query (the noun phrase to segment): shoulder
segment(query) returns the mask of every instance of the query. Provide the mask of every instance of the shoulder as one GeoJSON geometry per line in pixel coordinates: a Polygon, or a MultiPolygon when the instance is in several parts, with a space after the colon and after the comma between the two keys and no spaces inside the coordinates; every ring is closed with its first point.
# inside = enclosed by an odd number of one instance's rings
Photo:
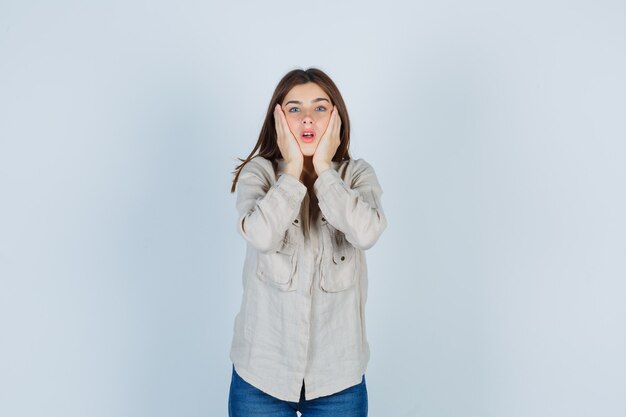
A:
{"type": "Polygon", "coordinates": [[[352,163],[353,169],[355,172],[369,170],[373,170],[373,168],[371,164],[364,159],[361,158],[352,160],[351,159],[352,163]]]}
{"type": "Polygon", "coordinates": [[[263,190],[267,191],[277,180],[274,165],[271,160],[258,155],[255,155],[241,167],[238,179],[238,183],[241,187],[246,188],[249,186],[255,188],[261,187],[263,190]]]}
{"type": "Polygon", "coordinates": [[[372,165],[363,158],[359,158],[357,159],[351,159],[339,162],[337,162],[337,170],[345,172],[350,178],[358,177],[365,174],[366,175],[374,172],[372,165]]]}
{"type": "Polygon", "coordinates": [[[267,179],[275,177],[275,170],[272,161],[259,155],[256,155],[248,161],[241,169],[240,176],[255,176],[261,178],[267,178],[267,179]]]}
{"type": "Polygon", "coordinates": [[[337,168],[346,182],[352,185],[350,187],[364,187],[368,186],[375,187],[380,187],[376,174],[372,165],[363,158],[359,158],[339,162],[337,168]]]}
{"type": "Polygon", "coordinates": [[[249,172],[251,171],[272,169],[272,163],[270,160],[259,155],[254,155],[242,168],[242,173],[245,171],[249,172]]]}

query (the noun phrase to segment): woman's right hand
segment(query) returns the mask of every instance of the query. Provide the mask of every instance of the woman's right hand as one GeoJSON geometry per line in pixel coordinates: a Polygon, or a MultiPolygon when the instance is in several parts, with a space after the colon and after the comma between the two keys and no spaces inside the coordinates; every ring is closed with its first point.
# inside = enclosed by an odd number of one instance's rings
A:
{"type": "Polygon", "coordinates": [[[276,104],[274,111],[275,125],[277,136],[277,144],[284,160],[287,164],[286,171],[297,178],[299,178],[302,170],[304,161],[302,152],[298,143],[292,132],[290,130],[283,111],[279,104],[276,104]]]}

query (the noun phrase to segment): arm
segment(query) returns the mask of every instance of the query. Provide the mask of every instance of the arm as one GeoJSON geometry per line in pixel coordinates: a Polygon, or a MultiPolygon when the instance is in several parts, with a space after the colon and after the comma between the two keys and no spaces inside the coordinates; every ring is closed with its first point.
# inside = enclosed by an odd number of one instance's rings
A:
{"type": "Polygon", "coordinates": [[[261,252],[270,252],[278,249],[290,224],[299,213],[302,201],[307,190],[306,186],[295,177],[286,173],[281,174],[275,184],[270,187],[267,171],[262,169],[258,162],[253,159],[243,167],[238,179],[238,189],[236,206],[239,214],[237,231],[249,242],[261,252]]]}
{"type": "Polygon", "coordinates": [[[327,221],[337,229],[344,233],[348,241],[354,246],[362,250],[366,250],[373,246],[388,224],[380,202],[382,191],[372,167],[365,160],[360,159],[351,162],[355,164],[351,187],[343,181],[338,172],[331,168],[325,170],[320,173],[314,184],[314,189],[318,200],[318,204],[327,221]]]}

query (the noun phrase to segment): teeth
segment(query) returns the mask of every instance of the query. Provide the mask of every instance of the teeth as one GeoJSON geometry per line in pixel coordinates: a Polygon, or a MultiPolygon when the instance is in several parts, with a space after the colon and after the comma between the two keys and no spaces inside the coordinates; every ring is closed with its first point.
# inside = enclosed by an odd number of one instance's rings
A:
{"type": "Polygon", "coordinates": [[[312,138],[313,134],[311,133],[306,132],[305,134],[304,132],[304,136],[311,136],[312,138]]]}

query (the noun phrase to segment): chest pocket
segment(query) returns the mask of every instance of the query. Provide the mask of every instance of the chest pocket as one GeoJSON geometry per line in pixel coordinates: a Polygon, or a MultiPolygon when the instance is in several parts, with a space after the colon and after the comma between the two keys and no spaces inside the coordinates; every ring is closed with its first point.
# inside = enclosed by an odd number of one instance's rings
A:
{"type": "Polygon", "coordinates": [[[345,290],[353,286],[356,282],[358,275],[358,258],[355,247],[346,239],[344,233],[336,229],[323,220],[322,227],[330,238],[331,246],[330,248],[331,252],[330,260],[326,262],[321,275],[320,285],[325,292],[337,292],[345,290]]]}
{"type": "Polygon", "coordinates": [[[257,276],[263,281],[275,286],[284,291],[292,291],[296,290],[296,282],[295,278],[297,267],[297,244],[289,239],[286,235],[280,248],[272,253],[258,253],[257,276]]]}

